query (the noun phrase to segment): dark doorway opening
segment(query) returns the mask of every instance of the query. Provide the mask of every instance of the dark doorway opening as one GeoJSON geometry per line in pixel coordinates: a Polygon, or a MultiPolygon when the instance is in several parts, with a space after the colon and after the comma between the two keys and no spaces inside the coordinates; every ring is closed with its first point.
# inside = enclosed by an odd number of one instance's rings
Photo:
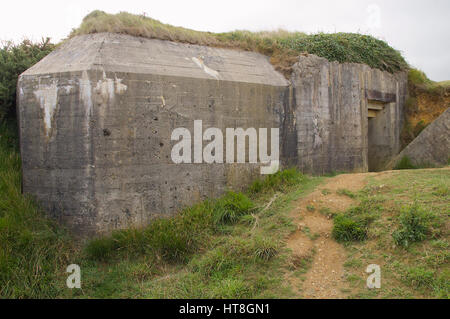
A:
{"type": "Polygon", "coordinates": [[[369,100],[368,103],[368,133],[367,137],[368,141],[368,169],[370,172],[379,171],[382,169],[387,157],[390,152],[390,144],[388,128],[387,126],[388,122],[388,113],[389,109],[388,104],[379,101],[369,100]]]}

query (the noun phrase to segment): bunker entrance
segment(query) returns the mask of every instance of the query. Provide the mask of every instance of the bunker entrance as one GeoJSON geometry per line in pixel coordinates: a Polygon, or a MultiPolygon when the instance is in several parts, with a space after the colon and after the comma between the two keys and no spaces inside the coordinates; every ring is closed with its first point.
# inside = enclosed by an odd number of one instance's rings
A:
{"type": "Polygon", "coordinates": [[[369,100],[367,104],[368,106],[368,131],[367,135],[368,143],[368,169],[372,172],[381,170],[386,160],[390,153],[390,137],[388,124],[389,120],[389,104],[379,101],[369,100]]]}

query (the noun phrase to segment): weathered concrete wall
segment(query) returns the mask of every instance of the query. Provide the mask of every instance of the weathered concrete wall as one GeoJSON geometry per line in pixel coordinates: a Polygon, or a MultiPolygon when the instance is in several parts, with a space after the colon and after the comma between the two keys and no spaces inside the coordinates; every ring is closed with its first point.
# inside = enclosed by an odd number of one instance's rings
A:
{"type": "Polygon", "coordinates": [[[403,107],[406,95],[406,74],[402,73],[394,75],[370,68],[366,65],[332,62],[316,56],[309,55],[300,57],[299,62],[293,66],[292,83],[295,94],[295,119],[298,137],[298,164],[304,171],[321,174],[333,171],[364,172],[369,169],[374,170],[378,168],[379,163],[384,163],[399,152],[399,139],[403,118],[403,107]],[[384,107],[375,118],[368,120],[368,101],[378,101],[384,103],[384,107]]]}
{"type": "Polygon", "coordinates": [[[179,208],[205,198],[219,196],[227,187],[240,188],[259,173],[258,164],[213,164],[174,164],[171,159],[171,133],[175,128],[184,127],[193,132],[193,120],[203,120],[203,128],[216,127],[224,130],[228,127],[279,127],[283,114],[283,104],[287,81],[273,69],[266,57],[256,54],[154,40],[145,40],[123,35],[98,34],[75,38],[22,75],[19,81],[19,111],[24,178],[23,183],[24,191],[36,195],[52,215],[63,221],[77,232],[89,234],[113,229],[146,224],[155,216],[174,213],[179,208]]]}
{"type": "Polygon", "coordinates": [[[375,151],[373,156],[383,160],[397,151],[406,81],[404,75],[391,75],[362,65],[332,63],[314,56],[300,57],[291,79],[292,84],[274,70],[267,57],[259,54],[110,34],[96,34],[73,38],[20,76],[18,86],[18,111],[20,128],[24,192],[35,195],[53,216],[81,235],[88,235],[120,228],[145,225],[158,216],[166,216],[207,197],[217,197],[228,188],[241,189],[259,175],[260,164],[173,164],[171,157],[172,146],[171,133],[175,128],[184,127],[193,132],[193,120],[203,120],[203,128],[216,127],[225,132],[225,128],[280,128],[281,160],[284,165],[295,165],[308,172],[325,173],[332,171],[368,171],[370,144],[375,151]],[[372,126],[367,119],[367,100],[387,102],[372,126]],[[370,132],[377,137],[369,141],[370,132]]]}
{"type": "Polygon", "coordinates": [[[421,132],[408,146],[389,162],[386,168],[391,169],[406,155],[414,165],[434,165],[438,166],[447,164],[450,158],[450,108],[449,108],[421,132]]]}

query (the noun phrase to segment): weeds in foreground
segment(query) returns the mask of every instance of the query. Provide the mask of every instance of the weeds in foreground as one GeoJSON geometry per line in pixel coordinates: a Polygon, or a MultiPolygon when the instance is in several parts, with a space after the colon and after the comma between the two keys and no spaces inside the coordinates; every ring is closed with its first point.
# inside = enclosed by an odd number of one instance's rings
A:
{"type": "Polygon", "coordinates": [[[333,220],[334,225],[333,226],[332,234],[335,239],[340,242],[362,241],[367,239],[369,226],[379,215],[383,208],[381,205],[382,199],[375,197],[363,198],[358,206],[350,208],[347,212],[336,215],[333,220]]]}
{"type": "Polygon", "coordinates": [[[396,244],[400,246],[407,247],[414,242],[419,242],[425,240],[431,232],[430,230],[431,226],[431,222],[434,217],[430,212],[425,210],[417,204],[410,207],[406,207],[402,208],[399,218],[400,226],[397,230],[393,232],[392,236],[396,244]]]}
{"type": "Polygon", "coordinates": [[[60,293],[62,285],[58,285],[58,278],[68,265],[68,256],[72,250],[68,234],[53,221],[46,217],[42,209],[28,196],[23,196],[21,192],[21,164],[17,145],[16,126],[4,122],[0,126],[0,296],[4,298],[53,298],[60,293]]]}

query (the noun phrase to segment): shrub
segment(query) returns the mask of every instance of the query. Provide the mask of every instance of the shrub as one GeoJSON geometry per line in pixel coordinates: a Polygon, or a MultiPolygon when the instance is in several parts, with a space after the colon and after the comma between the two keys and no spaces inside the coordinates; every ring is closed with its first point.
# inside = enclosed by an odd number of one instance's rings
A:
{"type": "Polygon", "coordinates": [[[355,218],[341,214],[342,215],[337,215],[334,219],[334,224],[332,232],[333,237],[338,241],[344,242],[355,241],[364,241],[367,237],[367,224],[363,220],[359,220],[355,218]]]}
{"type": "Polygon", "coordinates": [[[428,85],[432,83],[432,81],[428,78],[424,72],[417,69],[411,68],[408,73],[408,81],[410,84],[417,85],[428,85]]]}
{"type": "Polygon", "coordinates": [[[412,169],[416,169],[417,167],[414,165],[412,163],[409,157],[405,156],[395,165],[394,170],[412,169]]]}
{"type": "Polygon", "coordinates": [[[426,124],[424,120],[420,120],[416,125],[414,128],[413,133],[416,137],[429,125],[427,124],[426,124]]]}
{"type": "Polygon", "coordinates": [[[262,237],[263,236],[259,236],[255,238],[254,243],[254,253],[256,257],[260,259],[265,261],[269,261],[271,259],[275,256],[276,256],[279,250],[279,246],[277,242],[275,242],[271,239],[262,237]]]}
{"type": "Polygon", "coordinates": [[[446,197],[450,195],[450,188],[443,184],[438,186],[437,185],[434,189],[436,190],[433,192],[433,195],[437,196],[446,197]]]}
{"type": "Polygon", "coordinates": [[[39,61],[53,50],[55,46],[50,43],[50,39],[43,39],[40,43],[33,43],[29,40],[25,40],[21,43],[16,45],[11,42],[4,43],[2,48],[0,48],[0,121],[7,117],[15,117],[16,93],[16,87],[19,75],[39,61]]]}
{"type": "Polygon", "coordinates": [[[400,226],[392,235],[393,238],[396,244],[400,246],[407,247],[410,243],[417,242],[425,240],[430,233],[431,222],[434,216],[429,212],[422,209],[417,203],[412,206],[407,208],[403,208],[399,217],[400,226]]]}
{"type": "Polygon", "coordinates": [[[348,211],[343,214],[336,215],[334,219],[334,224],[332,232],[333,237],[338,241],[346,242],[347,241],[362,241],[367,238],[369,225],[375,220],[383,209],[381,204],[384,200],[375,196],[368,198],[364,198],[358,206],[350,208],[348,211]]]}
{"type": "Polygon", "coordinates": [[[337,192],[337,194],[349,197],[353,199],[356,198],[356,195],[352,192],[350,190],[344,189],[338,189],[337,192]]]}
{"type": "Polygon", "coordinates": [[[214,220],[217,225],[224,224],[232,224],[237,222],[241,216],[245,215],[249,213],[251,209],[255,208],[254,203],[246,196],[242,193],[236,193],[229,190],[223,197],[216,201],[213,210],[213,216],[214,220]]]}
{"type": "Polygon", "coordinates": [[[304,175],[295,168],[293,168],[280,171],[274,174],[269,175],[262,180],[257,180],[251,184],[251,185],[248,189],[248,193],[252,195],[269,192],[285,191],[289,187],[300,184],[308,179],[304,175]]]}

